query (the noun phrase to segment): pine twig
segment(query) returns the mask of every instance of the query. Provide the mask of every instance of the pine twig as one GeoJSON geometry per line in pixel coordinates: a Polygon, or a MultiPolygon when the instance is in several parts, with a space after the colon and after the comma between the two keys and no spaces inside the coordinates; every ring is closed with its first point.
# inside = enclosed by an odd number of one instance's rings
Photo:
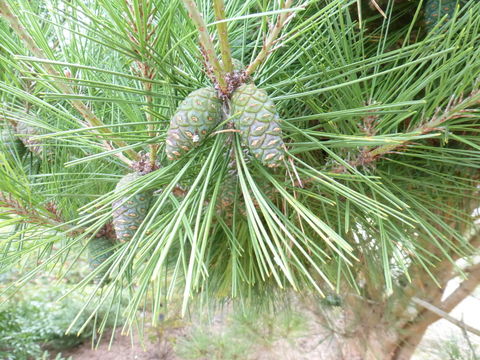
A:
{"type": "MultiPolygon", "coordinates": [[[[37,57],[41,59],[48,59],[48,58],[42,49],[38,47],[33,39],[21,23],[18,17],[13,13],[6,0],[0,0],[0,16],[3,16],[17,35],[22,39],[28,49],[37,57]]],[[[108,128],[105,125],[81,100],[70,100],[71,104],[75,107],[86,121],[88,123],[80,123],[85,126],[100,127],[97,131],[104,135],[113,135],[113,132],[108,128]]],[[[68,95],[74,94],[73,89],[68,85],[57,80],[60,76],[59,72],[51,65],[45,62],[43,66],[47,73],[53,77],[53,82],[60,91],[68,95]]],[[[138,159],[138,154],[134,151],[129,149],[124,151],[133,159],[138,159]]],[[[112,140],[118,147],[127,147],[126,143],[120,140],[112,140]]]]}
{"type": "Polygon", "coordinates": [[[413,296],[412,301],[415,303],[430,311],[437,316],[446,320],[457,326],[463,330],[474,334],[480,337],[480,330],[468,325],[462,321],[457,319],[450,315],[445,311],[423,300],[413,296]]]}
{"type": "Polygon", "coordinates": [[[464,270],[468,277],[467,279],[463,281],[453,293],[449,295],[446,299],[441,302],[441,308],[448,312],[450,311],[464,299],[472,293],[480,283],[480,263],[475,265],[471,266],[464,270]]]}
{"type": "MultiPolygon", "coordinates": [[[[436,131],[443,130],[439,127],[449,120],[455,119],[464,116],[464,113],[467,112],[469,107],[480,103],[480,90],[474,90],[464,99],[461,98],[456,100],[451,98],[444,111],[439,115],[440,111],[438,109],[437,112],[431,119],[417,127],[412,132],[424,135],[436,131]]],[[[371,164],[383,156],[394,151],[398,151],[405,147],[410,142],[407,140],[406,140],[393,144],[382,145],[370,150],[366,149],[360,152],[357,158],[348,163],[353,167],[371,164]]],[[[345,172],[346,170],[345,166],[341,165],[332,169],[333,172],[338,173],[345,172]]]]}
{"type": "Polygon", "coordinates": [[[26,207],[10,195],[0,191],[0,207],[4,213],[20,216],[22,217],[24,222],[45,226],[52,226],[60,230],[66,231],[70,235],[74,236],[84,231],[66,223],[62,220],[59,214],[57,213],[53,204],[47,204],[47,206],[45,214],[40,213],[37,209],[30,209],[26,207]]]}
{"type": "Polygon", "coordinates": [[[228,38],[228,32],[227,23],[221,21],[225,19],[225,6],[223,0],[214,0],[214,9],[216,20],[220,22],[217,24],[217,28],[219,39],[223,64],[225,72],[229,73],[233,71],[233,67],[230,46],[228,38]]]}
{"type": "MultiPolygon", "coordinates": [[[[269,54],[273,46],[277,41],[277,39],[281,32],[284,26],[288,23],[291,18],[292,12],[285,12],[278,15],[277,21],[266,40],[260,52],[250,65],[246,68],[246,75],[249,76],[262,64],[269,54]]],[[[286,10],[292,7],[293,0],[288,0],[283,4],[282,9],[286,10]]]]}
{"type": "Polygon", "coordinates": [[[216,81],[217,81],[221,91],[225,93],[227,89],[226,82],[224,76],[225,74],[216,55],[214,46],[212,41],[208,33],[206,24],[194,1],[192,0],[182,0],[182,1],[188,12],[190,17],[194,23],[199,33],[201,45],[205,49],[205,53],[207,57],[208,63],[212,66],[216,81]]]}
{"type": "MultiPolygon", "coordinates": [[[[154,78],[156,73],[155,69],[148,64],[146,60],[137,60],[133,63],[139,68],[135,70],[141,78],[146,79],[142,82],[143,88],[146,93],[144,97],[147,104],[147,109],[145,112],[145,117],[148,123],[147,127],[149,136],[154,137],[157,135],[153,123],[153,119],[151,111],[153,106],[153,98],[151,94],[153,85],[152,81],[154,78]]],[[[152,27],[154,13],[153,12],[147,15],[147,28],[143,39],[144,46],[147,46],[155,31],[152,27]]],[[[129,36],[131,42],[136,46],[140,46],[141,42],[137,38],[139,32],[135,23],[129,21],[129,25],[131,29],[129,36]]],[[[159,146],[159,144],[149,144],[150,156],[149,155],[150,168],[155,168],[157,153],[159,146]]],[[[130,13],[131,11],[132,18],[135,18],[135,10],[131,0],[126,0],[130,13]]],[[[141,6],[137,9],[140,13],[140,17],[144,17],[143,7],[141,6]]],[[[143,57],[139,50],[133,48],[132,50],[140,56],[138,57],[143,57]]]]}

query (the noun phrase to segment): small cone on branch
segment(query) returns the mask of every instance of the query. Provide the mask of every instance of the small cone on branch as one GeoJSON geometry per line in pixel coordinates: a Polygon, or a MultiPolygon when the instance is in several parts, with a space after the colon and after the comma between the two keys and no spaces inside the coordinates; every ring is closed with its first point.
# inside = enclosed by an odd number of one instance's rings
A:
{"type": "MultiPolygon", "coordinates": [[[[147,213],[150,201],[153,193],[147,190],[146,192],[137,193],[132,196],[128,195],[119,199],[118,201],[113,202],[113,223],[117,239],[122,242],[128,241],[132,238],[143,221],[147,213]]],[[[115,190],[115,193],[119,193],[127,189],[132,182],[141,176],[139,173],[131,173],[124,176],[118,183],[115,190]]]]}
{"type": "Polygon", "coordinates": [[[241,134],[242,144],[248,147],[251,154],[265,165],[269,167],[276,167],[280,165],[284,158],[284,143],[282,137],[282,131],[279,125],[280,120],[275,108],[274,104],[265,91],[257,88],[254,84],[244,84],[235,91],[231,100],[231,114],[237,116],[234,120],[236,128],[240,130],[241,134]]]}
{"type": "Polygon", "coordinates": [[[177,109],[170,122],[170,126],[167,133],[166,144],[166,151],[168,159],[172,160],[176,160],[193,148],[199,145],[213,129],[221,119],[221,114],[222,102],[217,96],[215,89],[211,88],[201,88],[190,93],[181,103],[177,109]]]}
{"type": "MultiPolygon", "coordinates": [[[[101,236],[99,237],[95,237],[90,240],[88,244],[88,256],[89,266],[92,271],[96,269],[101,265],[114,253],[113,249],[114,243],[106,236],[101,236]]],[[[108,270],[106,266],[96,275],[94,279],[95,283],[101,282],[108,270]]]]}

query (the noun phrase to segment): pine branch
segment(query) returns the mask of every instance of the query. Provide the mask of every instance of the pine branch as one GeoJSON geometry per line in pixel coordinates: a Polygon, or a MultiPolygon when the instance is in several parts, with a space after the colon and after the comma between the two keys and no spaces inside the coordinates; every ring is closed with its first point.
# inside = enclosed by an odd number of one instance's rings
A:
{"type": "MultiPolygon", "coordinates": [[[[398,356],[393,358],[407,358],[416,348],[427,328],[433,323],[443,317],[437,312],[432,312],[430,307],[426,310],[420,311],[416,318],[403,326],[402,331],[405,335],[401,340],[401,346],[397,349],[398,356]]],[[[462,282],[458,288],[444,301],[440,301],[443,291],[437,287],[436,295],[428,294],[428,298],[433,300],[430,305],[447,314],[453,310],[457,305],[473,292],[480,283],[480,263],[463,270],[468,274],[468,278],[462,282]]],[[[411,299],[414,303],[418,303],[413,295],[411,299]]],[[[419,304],[420,305],[425,308],[424,304],[419,304]]],[[[449,275],[452,272],[448,271],[449,275]]]]}
{"type": "Polygon", "coordinates": [[[219,39],[224,69],[227,73],[233,72],[233,66],[232,62],[230,46],[228,38],[228,29],[226,23],[221,21],[225,19],[225,8],[223,0],[214,0],[214,9],[216,20],[220,22],[217,25],[217,28],[219,39]]]}
{"type": "Polygon", "coordinates": [[[468,325],[462,321],[455,318],[451,316],[445,311],[419,298],[413,297],[412,300],[415,303],[421,306],[438,316],[439,319],[442,318],[461,328],[478,336],[480,336],[480,330],[468,325]]]}
{"type": "MultiPolygon", "coordinates": [[[[423,135],[438,131],[444,131],[445,129],[440,126],[447,121],[463,117],[470,111],[469,107],[480,104],[480,90],[473,90],[466,99],[460,98],[456,99],[452,97],[443,112],[440,113],[440,109],[439,108],[433,117],[416,128],[411,132],[423,135]]],[[[357,158],[349,162],[349,165],[353,167],[363,166],[372,164],[383,156],[393,152],[403,151],[405,147],[410,141],[406,140],[404,141],[400,141],[394,144],[382,145],[370,150],[366,149],[360,152],[357,158]]],[[[340,173],[347,171],[346,167],[342,165],[332,169],[333,172],[340,173]]]]}
{"type": "Polygon", "coordinates": [[[468,277],[468,278],[461,283],[457,289],[442,302],[440,308],[447,312],[449,312],[463,300],[473,292],[480,283],[480,263],[475,265],[471,266],[464,270],[468,277]]]}
{"type": "Polygon", "coordinates": [[[83,232],[83,230],[65,223],[62,219],[56,208],[55,204],[51,203],[47,204],[45,213],[41,213],[36,209],[26,207],[12,196],[3,192],[0,192],[0,207],[3,213],[14,215],[21,216],[23,221],[27,223],[40,225],[41,226],[53,227],[59,230],[65,231],[70,236],[75,236],[83,232]]]}
{"type": "MultiPolygon", "coordinates": [[[[37,57],[41,59],[48,59],[43,50],[37,46],[35,42],[28,32],[21,23],[19,19],[11,10],[6,0],[0,0],[0,15],[4,17],[14,31],[23,41],[28,49],[37,57]]],[[[81,100],[70,100],[72,105],[78,110],[87,123],[80,123],[83,126],[101,127],[95,131],[97,131],[108,136],[113,135],[113,132],[108,128],[105,125],[81,100]]],[[[51,65],[45,62],[43,66],[47,73],[53,77],[53,82],[59,90],[65,94],[74,94],[73,88],[55,78],[60,76],[57,70],[51,65]]],[[[138,158],[138,154],[130,149],[125,151],[131,158],[136,159],[138,158]]],[[[113,142],[120,147],[127,147],[126,143],[120,140],[114,140],[113,142]]]]}
{"type": "MultiPolygon", "coordinates": [[[[143,88],[146,93],[144,97],[147,104],[145,115],[148,124],[147,127],[149,136],[153,138],[157,135],[153,123],[152,109],[153,105],[153,98],[151,94],[156,71],[144,60],[137,60],[134,62],[138,68],[133,70],[138,73],[140,77],[147,81],[142,81],[143,88]]],[[[143,39],[144,44],[148,44],[149,40],[151,39],[156,29],[152,29],[153,14],[149,14],[147,18],[147,30],[143,39]]],[[[130,30],[129,37],[133,44],[139,47],[140,43],[136,36],[138,36],[139,32],[135,23],[129,21],[130,30]]],[[[149,158],[150,164],[150,168],[154,168],[156,163],[157,152],[160,144],[149,144],[150,154],[149,158]]],[[[128,6],[133,18],[135,18],[134,8],[131,0],[127,0],[127,6],[128,6]]],[[[140,11],[140,17],[144,17],[143,8],[140,6],[138,10],[140,11]]],[[[140,56],[142,55],[138,50],[134,49],[132,50],[140,56]]]]}
{"type": "MultiPolygon", "coordinates": [[[[250,65],[246,68],[246,75],[249,76],[262,64],[270,53],[273,47],[276,43],[279,36],[282,30],[288,23],[292,18],[293,12],[284,12],[279,15],[277,21],[266,40],[260,52],[250,65]]],[[[283,4],[282,9],[286,10],[292,7],[293,0],[288,0],[283,4]]]]}
{"type": "Polygon", "coordinates": [[[201,44],[205,51],[209,65],[212,66],[215,78],[222,93],[226,93],[227,89],[227,86],[224,78],[225,74],[224,70],[220,65],[219,61],[216,55],[214,46],[212,41],[208,33],[206,24],[194,1],[192,0],[182,0],[183,4],[187,9],[190,17],[194,23],[199,33],[200,39],[201,44]]]}

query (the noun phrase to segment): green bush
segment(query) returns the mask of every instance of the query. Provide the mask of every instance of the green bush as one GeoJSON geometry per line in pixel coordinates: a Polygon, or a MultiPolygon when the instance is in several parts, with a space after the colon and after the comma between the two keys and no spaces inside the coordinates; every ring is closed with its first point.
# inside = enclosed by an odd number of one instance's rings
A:
{"type": "MultiPolygon", "coordinates": [[[[36,285],[27,287],[13,299],[0,308],[0,358],[7,360],[35,358],[43,358],[45,349],[58,351],[76,346],[91,338],[95,330],[94,325],[91,323],[78,334],[87,318],[88,312],[73,323],[74,319],[84,304],[84,297],[79,293],[75,293],[67,297],[65,301],[55,301],[69,290],[68,286],[62,285],[46,287],[36,285]],[[67,335],[65,331],[73,324],[67,335]]],[[[101,316],[107,316],[106,327],[114,327],[114,316],[109,316],[107,307],[101,309],[101,316]]]]}

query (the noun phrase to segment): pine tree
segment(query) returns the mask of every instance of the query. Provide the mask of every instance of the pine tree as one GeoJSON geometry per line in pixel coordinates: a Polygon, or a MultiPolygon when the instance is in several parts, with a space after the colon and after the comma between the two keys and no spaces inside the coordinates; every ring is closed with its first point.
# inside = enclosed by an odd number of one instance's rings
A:
{"type": "MultiPolygon", "coordinates": [[[[93,291],[90,301],[100,304],[128,293],[127,324],[133,324],[147,297],[155,320],[164,303],[181,297],[183,313],[202,304],[230,301],[254,312],[298,292],[314,304],[324,299],[341,309],[345,332],[335,337],[344,357],[372,359],[409,359],[430,324],[447,312],[473,291],[480,281],[480,265],[474,261],[480,245],[476,210],[479,206],[480,127],[480,2],[464,2],[434,26],[426,25],[424,1],[346,2],[342,0],[227,1],[187,0],[0,0],[0,119],[3,127],[20,122],[43,131],[30,139],[42,148],[42,158],[0,148],[0,225],[17,234],[0,240],[2,271],[20,260],[36,259],[38,272],[53,264],[61,265],[65,251],[84,252],[111,222],[117,205],[149,193],[149,206],[128,233],[129,241],[115,240],[114,250],[77,286],[93,291]],[[167,158],[168,128],[177,108],[190,93],[203,88],[215,89],[219,105],[208,131],[174,161],[167,158]],[[254,86],[265,93],[275,108],[281,130],[274,133],[283,144],[273,168],[265,146],[257,160],[252,139],[238,120],[246,110],[234,106],[235,91],[243,86],[254,86]],[[445,299],[441,299],[448,280],[462,275],[460,287],[445,299]],[[139,174],[126,186],[114,189],[121,178],[130,172],[139,174]],[[98,274],[111,281],[91,287],[98,274]]],[[[337,322],[336,313],[325,310],[322,314],[325,323],[337,322]]]]}

